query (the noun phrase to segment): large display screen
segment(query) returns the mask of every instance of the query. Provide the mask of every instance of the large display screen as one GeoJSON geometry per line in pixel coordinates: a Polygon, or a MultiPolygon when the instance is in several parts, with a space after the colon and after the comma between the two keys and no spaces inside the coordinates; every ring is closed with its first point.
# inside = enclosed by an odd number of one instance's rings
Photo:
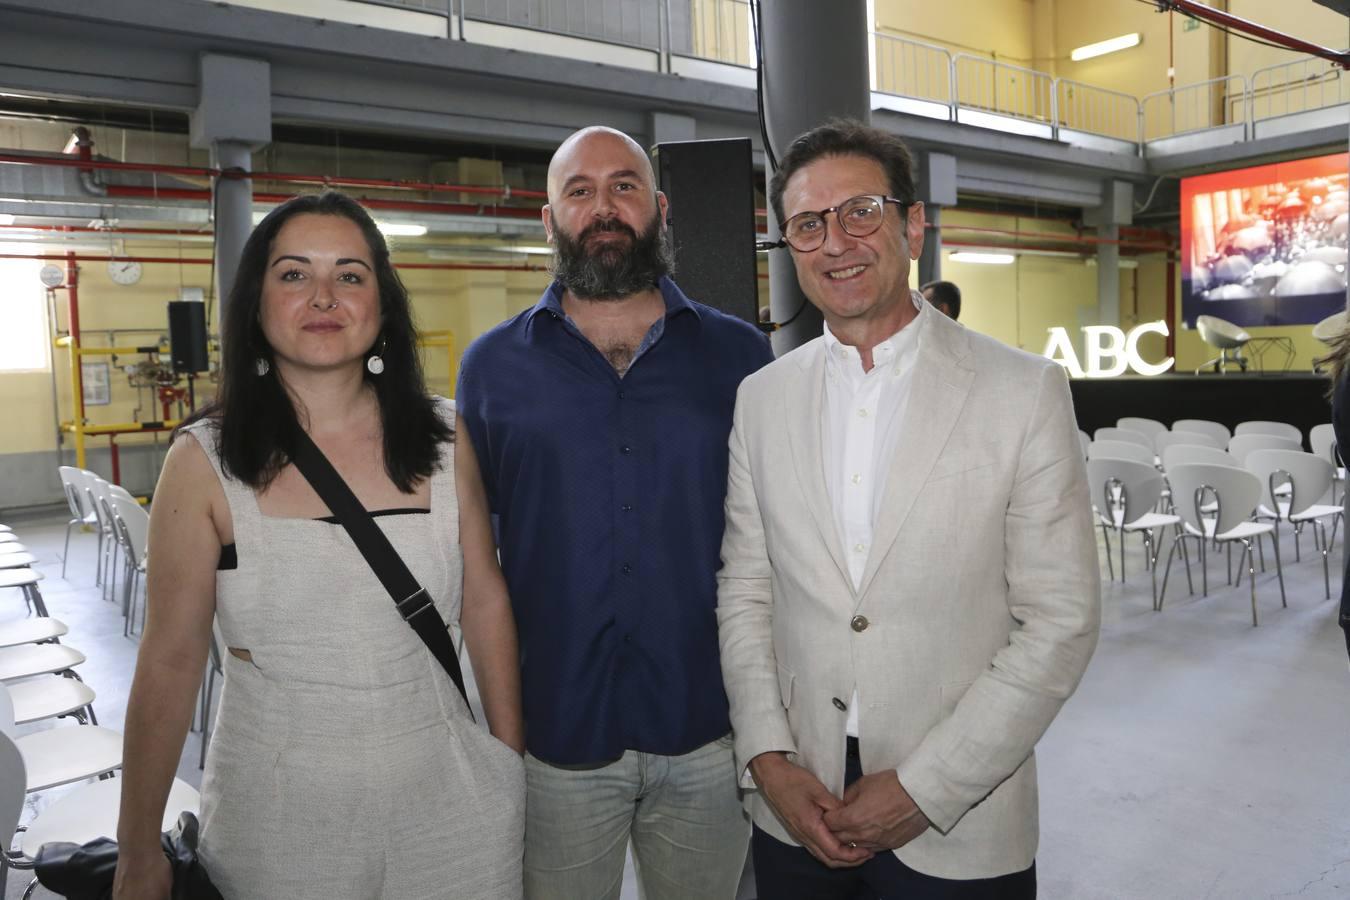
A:
{"type": "Polygon", "coordinates": [[[1350,154],[1343,153],[1181,179],[1181,195],[1183,320],[1192,328],[1198,315],[1211,315],[1243,326],[1311,324],[1346,308],[1347,218],[1350,208],[1350,154]]]}

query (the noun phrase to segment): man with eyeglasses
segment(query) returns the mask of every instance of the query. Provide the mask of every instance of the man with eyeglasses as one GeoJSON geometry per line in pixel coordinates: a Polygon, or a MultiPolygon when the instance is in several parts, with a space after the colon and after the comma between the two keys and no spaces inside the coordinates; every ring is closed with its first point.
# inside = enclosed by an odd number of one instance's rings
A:
{"type": "Polygon", "coordinates": [[[1036,893],[1037,808],[1034,745],[1078,683],[1097,640],[1100,588],[1087,482],[1067,383],[1060,366],[973,333],[938,312],[909,288],[910,266],[922,249],[925,225],[907,149],[890,133],[838,120],[804,134],[790,146],[770,184],[770,199],[803,291],[824,317],[824,334],[745,379],[739,391],[733,426],[718,611],[723,668],[741,771],[755,823],[752,846],[759,895],[779,900],[865,897],[1030,898],[1036,893]]]}

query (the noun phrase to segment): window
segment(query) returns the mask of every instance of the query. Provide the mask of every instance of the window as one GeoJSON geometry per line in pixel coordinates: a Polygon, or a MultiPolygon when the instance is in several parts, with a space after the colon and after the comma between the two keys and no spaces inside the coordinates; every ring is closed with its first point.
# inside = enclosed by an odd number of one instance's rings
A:
{"type": "MultiPolygon", "coordinates": [[[[0,258],[0,372],[45,370],[49,368],[48,335],[45,289],[38,277],[42,263],[37,260],[0,258]]],[[[14,252],[11,247],[0,245],[0,254],[14,252]]]]}

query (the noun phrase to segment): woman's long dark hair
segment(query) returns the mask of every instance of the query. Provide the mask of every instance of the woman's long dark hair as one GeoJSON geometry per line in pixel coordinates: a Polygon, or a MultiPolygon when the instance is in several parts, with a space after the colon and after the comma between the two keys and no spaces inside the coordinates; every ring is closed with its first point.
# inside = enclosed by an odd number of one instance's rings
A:
{"type": "Polygon", "coordinates": [[[372,254],[381,305],[382,325],[377,345],[385,365],[382,375],[363,374],[376,393],[381,416],[385,467],[391,481],[404,493],[412,492],[417,482],[432,475],[440,460],[440,444],[453,439],[453,430],[439,415],[425,385],[408,294],[392,264],[386,240],[364,208],[343,193],[331,191],[294,198],[276,207],[256,226],[245,245],[224,312],[220,389],[215,402],[189,417],[185,425],[207,417],[219,422],[218,451],[226,473],[258,490],[266,487],[292,458],[301,426],[293,405],[278,376],[270,345],[263,334],[260,315],[262,287],[274,238],[289,219],[302,214],[336,215],[349,219],[360,228],[372,254]],[[266,375],[258,375],[258,360],[267,360],[271,369],[266,375]]]}

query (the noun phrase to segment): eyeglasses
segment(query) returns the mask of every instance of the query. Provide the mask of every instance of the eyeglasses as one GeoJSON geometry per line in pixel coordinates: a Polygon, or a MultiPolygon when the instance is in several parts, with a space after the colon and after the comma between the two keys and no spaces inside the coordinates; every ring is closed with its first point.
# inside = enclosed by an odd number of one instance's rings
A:
{"type": "Polygon", "coordinates": [[[861,195],[848,199],[838,206],[815,212],[802,212],[788,219],[782,230],[782,241],[777,246],[787,245],[799,252],[811,252],[822,246],[826,240],[828,214],[834,213],[844,232],[854,237],[865,237],[877,231],[883,225],[885,204],[892,203],[904,210],[912,204],[883,195],[861,195]]]}

